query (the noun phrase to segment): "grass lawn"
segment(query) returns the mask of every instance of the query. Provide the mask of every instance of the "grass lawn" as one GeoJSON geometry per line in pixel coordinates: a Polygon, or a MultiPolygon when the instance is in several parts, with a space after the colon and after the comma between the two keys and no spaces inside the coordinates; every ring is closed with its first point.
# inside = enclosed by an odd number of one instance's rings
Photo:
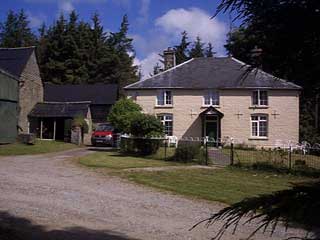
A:
{"type": "Polygon", "coordinates": [[[173,147],[168,147],[165,149],[164,147],[160,147],[156,153],[152,155],[148,156],[147,157],[147,158],[152,159],[160,160],[164,160],[165,158],[168,159],[173,157],[175,153],[175,148],[173,147]]]}
{"type": "Polygon", "coordinates": [[[88,167],[105,168],[122,170],[121,169],[135,168],[152,167],[172,166],[181,165],[181,164],[173,162],[158,160],[150,159],[150,157],[146,158],[131,156],[124,155],[117,152],[98,152],[79,158],[79,163],[88,167]]]}
{"type": "Polygon", "coordinates": [[[62,151],[67,150],[74,148],[78,147],[77,146],[73,144],[55,141],[45,141],[37,140],[35,145],[29,145],[18,143],[4,145],[0,145],[0,156],[24,155],[29,155],[46,153],[62,151]]]}
{"type": "Polygon", "coordinates": [[[168,190],[180,194],[208,200],[217,201],[229,204],[232,204],[245,198],[273,192],[279,190],[285,189],[290,187],[290,182],[294,182],[307,180],[307,178],[285,175],[278,175],[271,173],[233,168],[226,168],[224,169],[215,169],[211,170],[203,169],[178,170],[166,171],[156,171],[122,172],[121,175],[132,181],[149,186],[165,190],[168,190]]]}

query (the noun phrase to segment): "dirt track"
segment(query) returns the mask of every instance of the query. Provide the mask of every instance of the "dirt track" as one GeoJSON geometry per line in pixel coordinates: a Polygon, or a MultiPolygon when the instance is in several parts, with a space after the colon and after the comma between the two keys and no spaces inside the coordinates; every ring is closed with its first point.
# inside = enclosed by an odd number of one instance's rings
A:
{"type": "MultiPolygon", "coordinates": [[[[77,240],[104,239],[124,240],[129,239],[159,239],[163,240],[210,239],[216,227],[207,229],[201,226],[192,231],[187,231],[193,224],[221,208],[221,204],[189,199],[153,190],[127,182],[116,177],[104,176],[94,171],[78,166],[70,161],[71,157],[80,156],[90,153],[85,149],[78,149],[60,153],[43,155],[0,158],[0,239],[7,239],[1,235],[1,230],[5,229],[13,237],[8,239],[73,239],[77,240]]],[[[224,239],[240,239],[246,236],[253,230],[253,226],[241,227],[236,236],[227,234],[224,239]]],[[[281,229],[272,239],[283,239],[286,235],[281,229]]],[[[258,235],[255,239],[270,239],[265,236],[258,235]]]]}

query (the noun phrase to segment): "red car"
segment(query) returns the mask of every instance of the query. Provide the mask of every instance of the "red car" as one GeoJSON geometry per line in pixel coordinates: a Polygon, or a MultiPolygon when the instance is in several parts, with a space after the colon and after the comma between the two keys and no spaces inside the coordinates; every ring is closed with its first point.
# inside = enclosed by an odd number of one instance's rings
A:
{"type": "Polygon", "coordinates": [[[107,123],[103,123],[105,124],[99,124],[92,134],[91,138],[91,142],[93,146],[102,145],[108,145],[113,146],[115,142],[115,134],[114,127],[111,125],[107,123]]]}

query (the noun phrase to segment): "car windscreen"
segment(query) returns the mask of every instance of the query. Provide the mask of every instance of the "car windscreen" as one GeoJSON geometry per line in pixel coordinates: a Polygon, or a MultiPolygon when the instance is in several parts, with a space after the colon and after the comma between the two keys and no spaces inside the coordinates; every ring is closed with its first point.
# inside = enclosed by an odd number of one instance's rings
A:
{"type": "Polygon", "coordinates": [[[99,125],[98,127],[97,125],[96,131],[113,131],[114,128],[110,125],[99,125]]]}

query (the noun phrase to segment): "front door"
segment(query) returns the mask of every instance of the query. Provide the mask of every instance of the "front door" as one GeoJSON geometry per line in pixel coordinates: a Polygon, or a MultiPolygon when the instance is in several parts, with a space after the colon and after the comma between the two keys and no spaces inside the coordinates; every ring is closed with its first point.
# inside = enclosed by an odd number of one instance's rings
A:
{"type": "Polygon", "coordinates": [[[219,131],[219,117],[217,116],[206,116],[204,124],[204,135],[209,138],[209,144],[213,146],[215,146],[218,144],[220,132],[219,131]]]}
{"type": "Polygon", "coordinates": [[[218,122],[216,121],[207,121],[206,124],[206,137],[209,137],[211,139],[217,140],[218,136],[218,122]]]}

